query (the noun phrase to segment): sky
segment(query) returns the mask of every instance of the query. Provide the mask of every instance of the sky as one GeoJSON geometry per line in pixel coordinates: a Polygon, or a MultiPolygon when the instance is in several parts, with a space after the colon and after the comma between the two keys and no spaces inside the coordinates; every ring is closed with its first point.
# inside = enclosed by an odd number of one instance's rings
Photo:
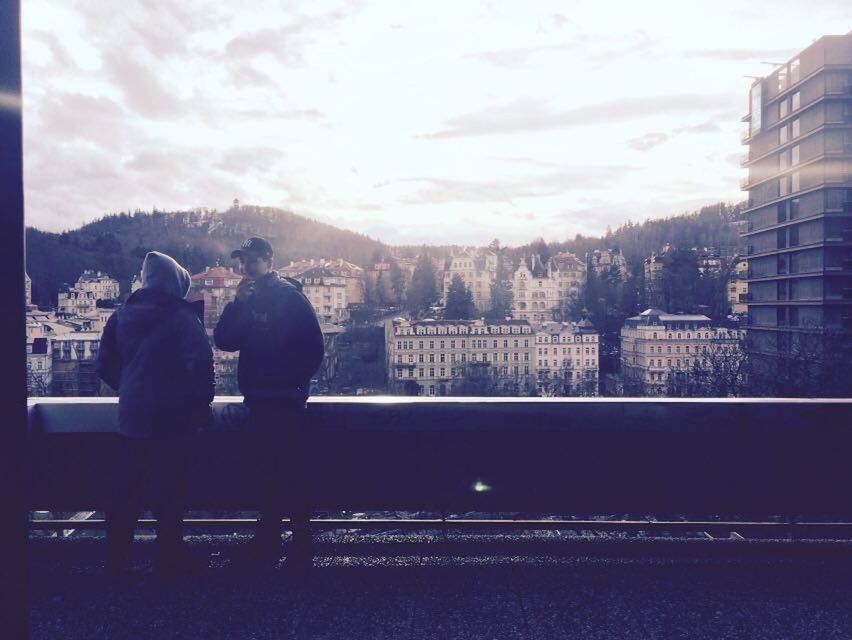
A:
{"type": "Polygon", "coordinates": [[[567,0],[398,2],[390,0],[204,2],[199,0],[113,1],[29,0],[23,3],[25,198],[28,225],[55,231],[69,229],[108,213],[141,209],[229,208],[231,201],[283,208],[394,244],[487,244],[493,237],[510,246],[542,237],[549,241],[602,233],[609,226],[690,211],[710,202],[742,200],[739,138],[752,76],[763,75],[823,35],[852,31],[852,3],[847,0],[775,0],[771,3],[725,0],[592,2],[567,0]]]}

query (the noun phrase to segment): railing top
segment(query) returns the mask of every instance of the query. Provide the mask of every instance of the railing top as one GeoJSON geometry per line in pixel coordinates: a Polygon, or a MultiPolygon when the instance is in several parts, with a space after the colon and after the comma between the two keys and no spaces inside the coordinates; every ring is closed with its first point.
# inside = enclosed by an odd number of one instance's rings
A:
{"type": "MultiPolygon", "coordinates": [[[[463,397],[436,397],[378,395],[374,396],[316,396],[309,399],[307,404],[353,404],[376,405],[411,404],[447,404],[451,405],[464,404],[632,404],[641,403],[666,404],[852,404],[852,398],[778,398],[756,397],[721,398],[677,398],[655,397],[463,397]]],[[[39,404],[118,404],[118,397],[32,397],[27,399],[29,408],[39,404]]],[[[243,396],[215,396],[213,404],[231,404],[243,402],[243,396]]]]}

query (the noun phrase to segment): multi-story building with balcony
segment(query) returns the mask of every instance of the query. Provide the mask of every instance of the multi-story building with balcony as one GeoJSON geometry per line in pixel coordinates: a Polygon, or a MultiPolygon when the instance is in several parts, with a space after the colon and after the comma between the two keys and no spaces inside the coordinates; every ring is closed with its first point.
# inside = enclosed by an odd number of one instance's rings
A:
{"type": "Polygon", "coordinates": [[[806,333],[852,330],[852,31],[844,36],[824,36],[763,78],[755,80],[750,89],[750,112],[742,119],[748,127],[742,138],[749,150],[742,164],[749,169],[741,187],[748,192],[746,243],[747,262],[749,350],[754,360],[772,366],[773,357],[795,347],[806,333]]]}
{"type": "Polygon", "coordinates": [[[687,377],[698,370],[713,373],[713,368],[719,365],[721,360],[738,357],[741,352],[741,343],[744,337],[744,330],[738,328],[712,327],[710,318],[704,315],[670,314],[659,309],[649,308],[640,314],[627,319],[621,330],[621,371],[626,388],[639,385],[644,393],[653,394],[663,391],[679,377],[687,377]]]}
{"type": "Polygon", "coordinates": [[[578,323],[549,321],[534,325],[536,345],[535,361],[539,390],[542,395],[582,395],[589,396],[598,394],[599,366],[599,335],[589,320],[585,319],[578,323]]]}
{"type": "Polygon", "coordinates": [[[537,374],[534,360],[536,335],[529,322],[522,320],[486,321],[482,320],[428,320],[414,321],[398,318],[385,322],[386,353],[388,362],[388,383],[393,392],[406,392],[410,388],[419,395],[448,395],[459,384],[474,377],[487,378],[505,395],[527,395],[534,390],[537,374]]]}
{"type": "Polygon", "coordinates": [[[322,322],[341,323],[349,318],[348,309],[347,284],[345,275],[322,266],[316,266],[304,272],[296,278],[303,286],[303,292],[313,306],[318,317],[322,322]]]}

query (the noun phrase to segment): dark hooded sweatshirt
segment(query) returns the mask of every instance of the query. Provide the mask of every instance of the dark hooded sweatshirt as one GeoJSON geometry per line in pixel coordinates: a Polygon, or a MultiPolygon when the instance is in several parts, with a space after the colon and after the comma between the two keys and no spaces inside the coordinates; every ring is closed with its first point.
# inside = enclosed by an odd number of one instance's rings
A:
{"type": "Polygon", "coordinates": [[[214,339],[218,348],[227,351],[240,351],[238,370],[239,387],[247,404],[268,403],[304,403],[309,395],[310,380],[319,368],[324,355],[323,335],[311,303],[301,292],[302,284],[288,278],[282,279],[273,271],[256,280],[256,293],[247,300],[236,300],[226,306],[214,331],[214,339]]]}
{"type": "Polygon", "coordinates": [[[110,317],[104,329],[98,360],[98,374],[107,384],[119,392],[119,429],[124,435],[140,437],[179,435],[193,430],[206,415],[214,395],[214,378],[212,349],[198,314],[193,306],[184,299],[189,289],[190,279],[188,272],[169,256],[158,252],[149,252],[145,257],[142,270],[142,288],[133,293],[122,307],[110,317]]]}

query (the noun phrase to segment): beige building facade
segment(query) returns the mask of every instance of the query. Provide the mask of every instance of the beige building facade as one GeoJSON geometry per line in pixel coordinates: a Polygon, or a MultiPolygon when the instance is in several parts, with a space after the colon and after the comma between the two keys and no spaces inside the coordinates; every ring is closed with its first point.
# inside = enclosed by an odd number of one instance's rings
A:
{"type": "Polygon", "coordinates": [[[621,371],[626,385],[630,382],[641,384],[648,393],[661,392],[678,376],[687,376],[694,370],[713,366],[713,361],[721,357],[737,357],[741,352],[741,344],[744,337],[744,329],[712,326],[710,318],[704,315],[669,314],[659,309],[650,308],[636,316],[628,318],[621,330],[621,371]]]}

